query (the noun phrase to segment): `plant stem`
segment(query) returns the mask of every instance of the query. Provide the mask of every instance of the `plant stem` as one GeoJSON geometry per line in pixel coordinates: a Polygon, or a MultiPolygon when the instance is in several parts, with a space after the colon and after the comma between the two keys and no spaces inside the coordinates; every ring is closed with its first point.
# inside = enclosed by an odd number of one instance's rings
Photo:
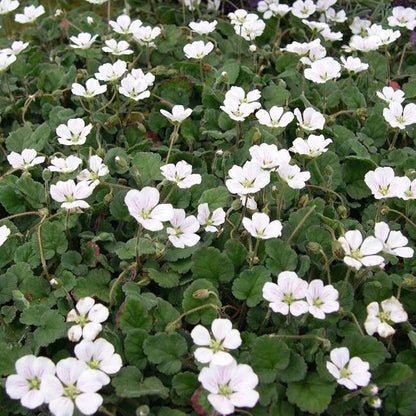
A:
{"type": "Polygon", "coordinates": [[[169,160],[172,150],[174,144],[178,137],[178,133],[180,125],[175,123],[174,128],[170,136],[170,143],[168,152],[167,157],[165,163],[168,164],[169,160]]]}
{"type": "Polygon", "coordinates": [[[296,234],[298,231],[303,225],[306,220],[313,212],[316,208],[316,207],[314,204],[299,222],[298,224],[289,237],[287,241],[287,243],[291,243],[290,242],[296,234]]]}

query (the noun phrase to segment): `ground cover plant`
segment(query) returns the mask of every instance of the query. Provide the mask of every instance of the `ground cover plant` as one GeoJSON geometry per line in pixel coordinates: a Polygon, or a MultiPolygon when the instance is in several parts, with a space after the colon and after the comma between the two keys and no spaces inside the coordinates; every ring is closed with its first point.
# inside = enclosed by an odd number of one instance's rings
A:
{"type": "Polygon", "coordinates": [[[414,415],[416,368],[416,262],[413,249],[416,239],[416,53],[416,9],[413,2],[309,0],[284,3],[274,0],[252,1],[69,0],[37,2],[0,0],[1,29],[0,244],[0,414],[5,415],[145,415],[170,416],[199,415],[414,415]]]}

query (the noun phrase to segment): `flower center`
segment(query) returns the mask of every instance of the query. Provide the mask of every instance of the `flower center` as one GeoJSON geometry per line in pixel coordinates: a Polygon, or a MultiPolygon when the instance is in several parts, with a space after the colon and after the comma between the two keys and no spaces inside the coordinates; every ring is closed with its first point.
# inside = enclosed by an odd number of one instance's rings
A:
{"type": "Polygon", "coordinates": [[[76,320],[76,323],[82,326],[82,327],[86,325],[89,321],[86,315],[81,314],[80,316],[79,314],[76,320]]]}
{"type": "Polygon", "coordinates": [[[64,392],[64,396],[69,398],[72,400],[74,400],[80,393],[80,392],[74,384],[72,384],[68,386],[63,388],[64,392]]]}
{"type": "Polygon", "coordinates": [[[41,381],[36,377],[32,378],[34,379],[28,379],[27,381],[29,386],[29,390],[39,390],[41,381]]]}
{"type": "Polygon", "coordinates": [[[353,259],[357,260],[361,259],[362,255],[361,254],[360,249],[353,249],[355,250],[351,250],[351,254],[350,255],[353,259]]]}
{"type": "Polygon", "coordinates": [[[388,194],[390,185],[386,185],[386,186],[379,185],[379,192],[384,196],[386,196],[388,194]]]}
{"type": "Polygon", "coordinates": [[[245,179],[242,183],[243,187],[247,188],[251,188],[253,186],[254,180],[245,179]]]}
{"type": "Polygon", "coordinates": [[[391,322],[390,313],[391,312],[382,311],[378,314],[378,318],[383,322],[389,323],[391,322]]]}
{"type": "Polygon", "coordinates": [[[88,363],[90,367],[90,368],[94,369],[98,368],[98,367],[100,363],[100,361],[92,359],[91,359],[89,363],[88,363]]]}
{"type": "Polygon", "coordinates": [[[289,304],[287,305],[291,305],[294,301],[295,300],[292,294],[293,293],[285,293],[282,300],[283,302],[289,304]]]}
{"type": "Polygon", "coordinates": [[[147,209],[143,209],[141,212],[141,215],[143,219],[148,219],[150,218],[151,210],[147,209]]]}
{"type": "Polygon", "coordinates": [[[349,378],[351,375],[352,374],[350,370],[346,367],[345,367],[340,370],[340,378],[349,378]]]}
{"type": "Polygon", "coordinates": [[[319,307],[325,303],[318,297],[319,298],[315,298],[313,302],[313,305],[317,307],[319,307]]]}
{"type": "Polygon", "coordinates": [[[233,393],[233,391],[230,387],[228,383],[222,385],[218,384],[218,393],[223,396],[228,397],[233,393]]]}
{"type": "Polygon", "coordinates": [[[211,339],[210,348],[211,349],[216,353],[220,351],[224,351],[224,348],[222,346],[222,340],[211,339]]]}

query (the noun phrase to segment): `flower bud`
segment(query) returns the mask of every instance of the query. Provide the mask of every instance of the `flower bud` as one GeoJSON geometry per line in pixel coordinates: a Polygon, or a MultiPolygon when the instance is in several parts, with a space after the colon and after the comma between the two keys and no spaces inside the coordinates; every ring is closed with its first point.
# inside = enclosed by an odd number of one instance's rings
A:
{"type": "Polygon", "coordinates": [[[57,17],[61,16],[63,13],[62,9],[59,9],[59,8],[55,11],[55,15],[53,16],[57,17]]]}
{"type": "Polygon", "coordinates": [[[223,150],[220,149],[216,151],[216,155],[218,156],[222,156],[224,154],[223,150]]]}
{"type": "Polygon", "coordinates": [[[193,292],[192,297],[196,299],[207,299],[210,295],[210,291],[207,289],[200,289],[193,292]]]}
{"type": "Polygon", "coordinates": [[[127,166],[127,161],[123,158],[119,156],[116,156],[114,160],[115,160],[115,162],[118,166],[123,167],[123,168],[127,166]]]}
{"type": "Polygon", "coordinates": [[[256,45],[253,44],[249,46],[249,50],[252,52],[255,52],[257,49],[256,45]]]}
{"type": "Polygon", "coordinates": [[[49,210],[47,208],[43,208],[38,211],[42,217],[47,217],[49,213],[49,210]]]}
{"type": "Polygon", "coordinates": [[[173,321],[166,325],[165,330],[166,331],[168,332],[175,331],[181,327],[181,321],[173,321]]]}
{"type": "Polygon", "coordinates": [[[402,281],[402,286],[413,287],[415,287],[416,285],[416,276],[411,276],[413,275],[406,274],[402,281]]]}
{"type": "Polygon", "coordinates": [[[322,249],[321,245],[319,243],[315,242],[308,242],[307,245],[307,249],[313,253],[319,253],[322,249]]]}
{"type": "Polygon", "coordinates": [[[255,256],[251,258],[251,264],[256,265],[260,262],[259,257],[255,256]]]}
{"type": "Polygon", "coordinates": [[[378,387],[376,384],[372,383],[367,386],[362,388],[361,390],[363,394],[370,396],[375,396],[379,391],[378,387]]]}
{"type": "Polygon", "coordinates": [[[240,199],[236,199],[232,202],[231,206],[233,210],[238,210],[242,205],[240,199]]]}
{"type": "Polygon", "coordinates": [[[148,416],[150,414],[150,410],[149,406],[145,405],[142,405],[136,409],[136,416],[148,416]]]}
{"type": "Polygon", "coordinates": [[[50,181],[50,180],[52,177],[52,172],[50,170],[46,168],[47,169],[43,169],[42,174],[42,179],[46,182],[50,181]]]}
{"type": "Polygon", "coordinates": [[[304,194],[304,196],[303,194],[299,200],[298,205],[301,209],[301,207],[304,207],[308,204],[309,200],[309,196],[307,194],[304,194]]]}
{"type": "Polygon", "coordinates": [[[87,17],[86,19],[88,24],[90,25],[95,22],[94,21],[94,20],[91,16],[87,16],[87,17]]]}
{"type": "Polygon", "coordinates": [[[348,211],[346,207],[342,205],[339,205],[337,209],[338,213],[342,219],[346,219],[348,216],[348,211]]]}
{"type": "Polygon", "coordinates": [[[341,245],[340,242],[336,241],[332,241],[331,246],[332,244],[332,252],[334,256],[335,257],[340,259],[344,257],[344,250],[343,250],[341,245]]]}
{"type": "Polygon", "coordinates": [[[49,279],[49,284],[52,286],[56,287],[59,286],[59,281],[57,279],[53,278],[50,281],[49,279]]]}
{"type": "Polygon", "coordinates": [[[377,396],[373,397],[371,397],[368,402],[370,406],[376,409],[377,409],[381,408],[382,404],[382,400],[377,396]]]}
{"type": "Polygon", "coordinates": [[[113,194],[111,193],[109,193],[104,196],[104,201],[106,204],[110,203],[113,199],[113,194]]]}

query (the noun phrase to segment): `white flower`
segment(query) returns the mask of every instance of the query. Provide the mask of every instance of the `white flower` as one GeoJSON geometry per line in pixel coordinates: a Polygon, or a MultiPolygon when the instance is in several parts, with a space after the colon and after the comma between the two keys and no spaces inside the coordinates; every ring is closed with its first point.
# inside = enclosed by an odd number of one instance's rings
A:
{"type": "Polygon", "coordinates": [[[358,271],[363,266],[369,267],[374,266],[379,266],[384,263],[384,258],[378,254],[383,250],[383,245],[377,238],[370,236],[363,241],[362,233],[358,230],[354,230],[350,231],[347,231],[343,237],[339,237],[338,240],[342,247],[345,253],[343,261],[349,266],[358,271]]]}
{"type": "Polygon", "coordinates": [[[71,36],[70,39],[73,43],[69,45],[73,48],[77,49],[81,49],[85,50],[90,48],[96,39],[97,39],[98,35],[92,35],[89,33],[83,32],[78,34],[78,36],[71,36]]]}
{"type": "Polygon", "coordinates": [[[161,172],[164,177],[169,181],[173,182],[180,188],[184,189],[192,187],[193,185],[200,184],[202,179],[200,174],[192,174],[192,165],[191,165],[185,161],[180,161],[176,164],[168,164],[161,167],[161,172]]]}
{"type": "Polygon", "coordinates": [[[258,3],[257,7],[257,11],[263,13],[263,18],[267,20],[274,16],[278,16],[282,17],[286,15],[291,9],[287,4],[280,4],[278,0],[263,0],[258,3]]]}
{"type": "Polygon", "coordinates": [[[100,179],[98,178],[105,176],[109,173],[109,169],[103,162],[102,158],[97,155],[92,155],[89,159],[89,166],[90,170],[86,169],[82,170],[77,176],[77,180],[82,181],[86,181],[90,183],[100,179]]]}
{"type": "Polygon", "coordinates": [[[102,329],[101,323],[107,320],[109,313],[108,308],[101,304],[95,304],[95,300],[90,297],[86,297],[79,300],[76,305],[75,309],[72,309],[67,315],[66,322],[76,322],[68,331],[68,339],[74,342],[78,342],[81,338],[91,341],[95,339],[102,329]]]}
{"type": "Polygon", "coordinates": [[[368,335],[372,335],[377,332],[383,338],[391,336],[395,333],[394,327],[390,326],[394,323],[407,322],[408,316],[401,303],[393,296],[381,302],[381,308],[378,302],[372,302],[367,307],[367,317],[364,323],[364,326],[368,335]]]}
{"type": "Polygon", "coordinates": [[[118,372],[122,366],[122,361],[120,355],[116,353],[113,345],[103,338],[99,338],[94,341],[84,339],[74,347],[74,355],[81,361],[85,362],[92,370],[102,371],[103,380],[108,380],[107,385],[110,381],[106,374],[114,374],[118,372]]]}
{"type": "Polygon", "coordinates": [[[199,223],[196,217],[192,215],[185,218],[185,211],[182,209],[173,209],[175,215],[170,220],[171,227],[167,227],[166,232],[167,230],[168,237],[173,246],[179,248],[191,247],[197,244],[200,239],[200,236],[196,234],[200,227],[199,223]]]}
{"type": "Polygon", "coordinates": [[[155,80],[155,76],[150,72],[149,72],[145,74],[142,69],[138,68],[139,69],[132,69],[130,73],[135,79],[140,79],[145,80],[149,88],[150,87],[153,86],[155,80]]]}
{"type": "Polygon", "coordinates": [[[17,58],[16,57],[14,54],[11,54],[11,55],[6,52],[0,52],[0,72],[2,72],[6,70],[11,64],[15,62],[17,58]]]}
{"type": "Polygon", "coordinates": [[[323,22],[310,21],[306,19],[302,19],[302,23],[304,23],[310,29],[314,32],[319,33],[325,30],[329,29],[329,25],[327,23],[323,22]]]}
{"type": "Polygon", "coordinates": [[[392,102],[395,102],[401,104],[405,99],[405,92],[399,89],[396,90],[389,86],[385,86],[382,91],[376,91],[376,95],[381,99],[389,104],[392,102]]]}
{"type": "Polygon", "coordinates": [[[138,101],[150,97],[150,91],[146,88],[148,88],[148,84],[145,79],[141,78],[138,79],[133,76],[129,74],[121,80],[121,84],[119,87],[119,92],[123,95],[134,100],[134,101],[138,101]]]}
{"type": "Polygon", "coordinates": [[[183,121],[191,115],[193,109],[187,108],[185,110],[184,106],[180,105],[174,105],[172,108],[171,113],[166,110],[162,109],[160,110],[161,114],[167,118],[174,124],[179,124],[183,122],[183,121]]]}
{"type": "Polygon", "coordinates": [[[114,39],[110,39],[105,41],[106,46],[102,48],[103,51],[111,54],[116,56],[127,55],[133,54],[135,52],[131,49],[129,49],[130,46],[128,42],[122,40],[118,42],[114,39]]]}
{"type": "Polygon", "coordinates": [[[18,55],[29,46],[29,42],[15,41],[13,43],[12,41],[11,47],[0,50],[0,53],[5,53],[9,55],[13,55],[17,56],[18,55]]]}
{"type": "Polygon", "coordinates": [[[7,377],[5,387],[7,394],[13,399],[19,399],[22,406],[31,409],[33,409],[41,405],[45,402],[45,395],[40,389],[42,379],[47,375],[53,375],[55,372],[55,365],[51,360],[45,357],[36,357],[33,355],[25,355],[17,360],[15,364],[16,373],[7,377]]]}
{"type": "Polygon", "coordinates": [[[330,80],[338,78],[341,76],[341,65],[334,59],[330,57],[326,57],[311,63],[311,67],[304,69],[304,74],[305,78],[312,81],[316,83],[325,83],[330,80]]]}
{"type": "Polygon", "coordinates": [[[195,10],[196,7],[200,5],[201,1],[202,0],[181,0],[186,7],[191,11],[195,10]]]}
{"type": "Polygon", "coordinates": [[[245,229],[254,237],[260,239],[264,239],[277,238],[281,236],[282,226],[281,222],[277,220],[270,222],[270,219],[268,215],[264,213],[254,213],[251,220],[245,217],[242,222],[245,229]]]}
{"type": "Polygon", "coordinates": [[[305,43],[300,43],[295,41],[287,45],[286,46],[285,48],[281,48],[282,51],[285,51],[296,54],[300,56],[306,56],[309,52],[312,49],[317,47],[322,46],[321,43],[320,39],[315,39],[314,41],[305,43]]]}
{"type": "Polygon", "coordinates": [[[256,89],[248,92],[247,95],[242,87],[232,86],[228,92],[227,90],[223,104],[220,108],[227,113],[230,118],[236,121],[242,121],[256,110],[260,108],[261,104],[256,100],[259,100],[261,96],[260,91],[256,89]]]}
{"type": "Polygon", "coordinates": [[[238,348],[242,342],[239,331],[232,328],[232,322],[227,319],[214,319],[211,325],[212,336],[204,326],[198,324],[191,332],[191,336],[194,343],[201,347],[196,349],[194,353],[195,359],[201,363],[212,363],[219,366],[225,366],[231,364],[234,360],[232,356],[226,351],[238,348]]]}
{"type": "Polygon", "coordinates": [[[345,49],[348,51],[356,51],[367,52],[371,51],[376,50],[380,47],[380,38],[376,36],[369,36],[363,37],[359,35],[353,35],[350,39],[349,46],[345,49]]]}
{"type": "Polygon", "coordinates": [[[254,198],[248,195],[245,195],[237,194],[239,197],[240,201],[243,207],[245,205],[247,209],[251,210],[252,211],[256,211],[257,209],[257,204],[254,198]]]}
{"type": "Polygon", "coordinates": [[[163,222],[171,220],[174,216],[173,208],[171,204],[159,204],[159,197],[160,199],[159,191],[155,188],[146,186],[141,191],[135,190],[130,190],[126,195],[124,200],[131,215],[147,230],[154,231],[158,231],[163,229],[163,222]]]}
{"type": "Polygon", "coordinates": [[[337,12],[334,8],[330,7],[325,12],[325,17],[327,21],[337,23],[341,23],[346,22],[347,18],[345,10],[341,10],[337,12]]]}
{"type": "Polygon", "coordinates": [[[258,16],[257,15],[253,13],[248,13],[246,10],[242,9],[238,9],[228,14],[228,18],[230,19],[230,22],[234,27],[235,25],[240,26],[246,22],[251,21],[258,20],[258,16]]]}
{"type": "Polygon", "coordinates": [[[406,8],[402,6],[397,6],[392,9],[392,15],[387,18],[389,26],[396,27],[404,27],[410,30],[414,30],[416,26],[416,10],[412,8],[408,7],[406,8]]]}
{"type": "Polygon", "coordinates": [[[209,367],[204,367],[199,374],[198,379],[201,383],[204,389],[208,390],[208,400],[217,412],[223,415],[233,414],[236,407],[247,407],[251,408],[255,406],[259,398],[258,392],[254,389],[258,383],[258,378],[249,365],[243,364],[238,364],[235,360],[227,366],[217,366],[211,362],[209,367]]]}
{"type": "Polygon", "coordinates": [[[86,0],[88,3],[100,5],[105,3],[109,0],[86,0]]]}
{"type": "Polygon", "coordinates": [[[118,80],[127,70],[127,63],[121,60],[117,60],[114,64],[108,63],[102,64],[104,65],[99,66],[98,71],[95,75],[96,78],[101,81],[110,82],[118,80]]]}
{"type": "Polygon", "coordinates": [[[326,41],[330,41],[330,42],[342,40],[343,36],[342,32],[334,32],[329,29],[329,28],[320,32],[320,34],[324,39],[326,41]]]}
{"type": "Polygon", "coordinates": [[[366,36],[367,34],[367,30],[371,25],[371,21],[370,21],[366,19],[360,19],[359,17],[355,16],[351,25],[349,26],[351,30],[354,35],[366,36]]]}
{"type": "Polygon", "coordinates": [[[355,58],[349,55],[346,59],[343,55],[340,59],[342,63],[344,68],[349,72],[354,73],[358,73],[367,70],[369,66],[367,63],[363,63],[358,57],[355,58]]]}
{"type": "Polygon", "coordinates": [[[316,6],[312,0],[298,0],[294,2],[292,6],[291,13],[295,16],[302,19],[303,18],[307,18],[313,14],[316,10],[316,6]]]}
{"type": "Polygon", "coordinates": [[[391,29],[385,29],[380,25],[376,24],[372,24],[367,30],[368,34],[369,37],[374,36],[379,38],[380,44],[381,45],[388,45],[396,41],[401,35],[399,30],[394,31],[391,29]]]}
{"type": "Polygon", "coordinates": [[[206,44],[202,41],[196,41],[185,45],[183,48],[185,55],[188,59],[195,59],[199,60],[204,58],[206,56],[213,50],[214,46],[215,45],[211,42],[207,42],[206,44]]]}
{"type": "Polygon", "coordinates": [[[284,107],[272,106],[269,111],[261,109],[256,112],[256,117],[260,124],[273,128],[283,128],[287,126],[294,118],[293,113],[289,111],[284,113],[284,107]]]}
{"type": "Polygon", "coordinates": [[[68,180],[66,181],[59,181],[55,184],[51,185],[50,192],[52,199],[58,202],[62,203],[61,208],[69,209],[78,208],[88,208],[91,206],[83,200],[91,196],[98,182],[89,183],[85,181],[78,182],[77,184],[72,180],[68,180]]]}
{"type": "Polygon", "coordinates": [[[406,185],[404,181],[400,177],[396,177],[394,171],[391,167],[378,167],[373,171],[369,171],[364,175],[364,180],[366,184],[370,189],[376,199],[380,199],[396,197],[401,195],[406,189],[406,185]]]}
{"type": "Polygon", "coordinates": [[[296,116],[298,123],[298,127],[306,131],[322,130],[324,126],[325,122],[325,118],[320,112],[315,110],[311,107],[307,107],[302,114],[297,107],[294,111],[294,115],[296,116]]]}
{"type": "Polygon", "coordinates": [[[87,16],[86,20],[89,25],[93,24],[94,22],[94,18],[90,16],[87,16]]]}
{"type": "Polygon", "coordinates": [[[240,26],[233,26],[236,33],[244,38],[245,40],[250,41],[254,40],[257,37],[262,35],[266,26],[264,21],[260,19],[250,20],[245,22],[240,26]]]}
{"type": "Polygon", "coordinates": [[[130,17],[125,14],[121,14],[123,15],[118,16],[116,20],[116,21],[109,20],[110,25],[116,33],[127,35],[130,34],[134,34],[142,25],[142,24],[141,20],[137,19],[132,21],[130,17]]]}
{"type": "Polygon", "coordinates": [[[11,166],[15,169],[19,169],[26,170],[32,167],[45,161],[45,156],[37,156],[36,150],[32,149],[24,149],[20,154],[12,151],[7,157],[7,159],[11,166]]]}
{"type": "Polygon", "coordinates": [[[219,10],[221,4],[221,0],[208,0],[207,3],[207,10],[219,10]]]}
{"type": "Polygon", "coordinates": [[[339,310],[338,291],[331,285],[324,285],[322,280],[316,279],[310,282],[306,294],[306,300],[309,306],[309,313],[313,315],[316,319],[325,319],[325,314],[335,312],[339,310]]]}
{"type": "Polygon", "coordinates": [[[82,164],[82,160],[74,155],[70,155],[69,157],[63,158],[56,157],[52,158],[50,162],[51,164],[48,168],[49,170],[53,172],[70,173],[74,171],[82,164]]]}
{"type": "Polygon", "coordinates": [[[154,47],[155,45],[154,40],[161,34],[161,30],[158,26],[153,28],[150,26],[140,26],[133,34],[134,39],[141,45],[147,46],[150,47],[154,47]]]}
{"type": "Polygon", "coordinates": [[[210,22],[204,20],[197,22],[191,22],[189,23],[189,27],[195,32],[200,35],[206,35],[215,31],[216,26],[218,22],[215,20],[211,22],[210,22]]]}
{"type": "Polygon", "coordinates": [[[400,104],[396,102],[391,102],[388,108],[384,108],[383,112],[383,116],[385,120],[389,123],[391,127],[395,128],[404,129],[409,125],[416,123],[416,104],[412,103],[408,104],[404,107],[400,104]]]}
{"type": "Polygon", "coordinates": [[[55,416],[72,416],[76,406],[82,414],[91,415],[95,413],[101,405],[103,400],[101,396],[95,392],[101,389],[103,385],[101,375],[98,371],[89,369],[85,363],[74,358],[70,357],[59,361],[56,367],[56,376],[48,375],[43,378],[41,386],[41,390],[45,396],[45,402],[49,404],[49,410],[55,416]]]}
{"type": "Polygon", "coordinates": [[[369,371],[369,363],[362,360],[358,357],[354,357],[350,359],[350,354],[348,348],[344,347],[340,348],[336,348],[331,351],[330,356],[331,361],[326,361],[326,367],[330,374],[336,378],[338,384],[340,384],[351,390],[357,389],[359,387],[363,387],[368,385],[372,374],[369,371]]]}
{"type": "Polygon", "coordinates": [[[254,145],[249,148],[250,156],[251,154],[252,161],[259,165],[263,170],[273,170],[282,165],[285,165],[289,163],[291,158],[289,152],[285,149],[278,150],[277,146],[274,144],[268,144],[264,143],[260,145],[254,145]]]}
{"type": "Polygon", "coordinates": [[[409,247],[405,247],[408,243],[408,239],[399,231],[391,231],[387,223],[383,222],[375,223],[375,228],[374,233],[375,237],[383,244],[383,252],[396,256],[406,258],[412,258],[414,253],[413,249],[409,247]]]}
{"type": "Polygon", "coordinates": [[[277,172],[281,179],[287,183],[290,188],[295,189],[301,189],[305,187],[305,182],[310,179],[311,175],[309,171],[301,171],[300,167],[296,165],[284,164],[278,167],[277,172]]]}
{"type": "Polygon", "coordinates": [[[246,195],[256,193],[270,183],[270,172],[262,170],[258,164],[254,162],[246,162],[242,167],[235,165],[228,171],[229,179],[226,180],[226,186],[230,193],[242,195],[246,195]]]}
{"type": "Polygon", "coordinates": [[[225,211],[221,208],[217,208],[211,213],[209,209],[208,203],[205,203],[198,205],[198,213],[197,218],[200,225],[204,227],[206,232],[218,232],[217,226],[222,225],[225,221],[225,211]]]}
{"type": "Polygon", "coordinates": [[[107,85],[105,84],[101,85],[98,80],[94,78],[90,78],[85,82],[85,87],[78,83],[73,83],[71,89],[72,94],[77,96],[81,96],[86,98],[90,98],[104,93],[107,91],[107,85]]]}
{"type": "Polygon", "coordinates": [[[319,44],[316,45],[310,48],[309,47],[308,55],[300,58],[300,62],[301,62],[305,65],[310,65],[314,62],[319,60],[325,57],[327,53],[326,48],[319,43],[319,44]]]}
{"type": "Polygon", "coordinates": [[[33,6],[35,5],[31,5],[23,8],[23,14],[19,13],[15,15],[15,21],[22,24],[30,23],[34,22],[37,18],[45,13],[45,11],[44,6],[41,5],[37,7],[33,6]]]}
{"type": "Polygon", "coordinates": [[[19,5],[19,1],[15,0],[1,0],[0,3],[0,15],[2,15],[7,14],[16,9],[19,5]]]}
{"type": "Polygon", "coordinates": [[[2,225],[1,227],[0,225],[0,246],[2,246],[5,242],[11,233],[11,231],[6,225],[2,225]]]}
{"type": "Polygon", "coordinates": [[[401,183],[403,188],[401,193],[397,195],[399,197],[404,200],[416,199],[416,180],[415,178],[412,182],[408,177],[401,177],[401,183]]]}
{"type": "Polygon", "coordinates": [[[88,135],[92,129],[92,124],[85,125],[84,119],[79,118],[69,119],[67,124],[60,124],[56,129],[56,133],[58,137],[58,141],[60,144],[69,146],[74,145],[81,145],[85,143],[88,135]]]}
{"type": "Polygon", "coordinates": [[[307,139],[297,138],[293,141],[293,145],[289,150],[295,153],[297,153],[302,155],[306,155],[313,158],[318,156],[327,151],[327,147],[332,141],[331,139],[327,139],[322,135],[316,135],[310,134],[307,139]]]}
{"type": "Polygon", "coordinates": [[[277,284],[269,282],[266,282],[262,290],[264,299],[270,302],[269,306],[274,312],[286,315],[291,314],[295,316],[299,316],[308,312],[309,308],[308,303],[304,299],[307,293],[308,286],[307,282],[299,278],[295,272],[288,271],[284,271],[278,274],[277,284]]]}

